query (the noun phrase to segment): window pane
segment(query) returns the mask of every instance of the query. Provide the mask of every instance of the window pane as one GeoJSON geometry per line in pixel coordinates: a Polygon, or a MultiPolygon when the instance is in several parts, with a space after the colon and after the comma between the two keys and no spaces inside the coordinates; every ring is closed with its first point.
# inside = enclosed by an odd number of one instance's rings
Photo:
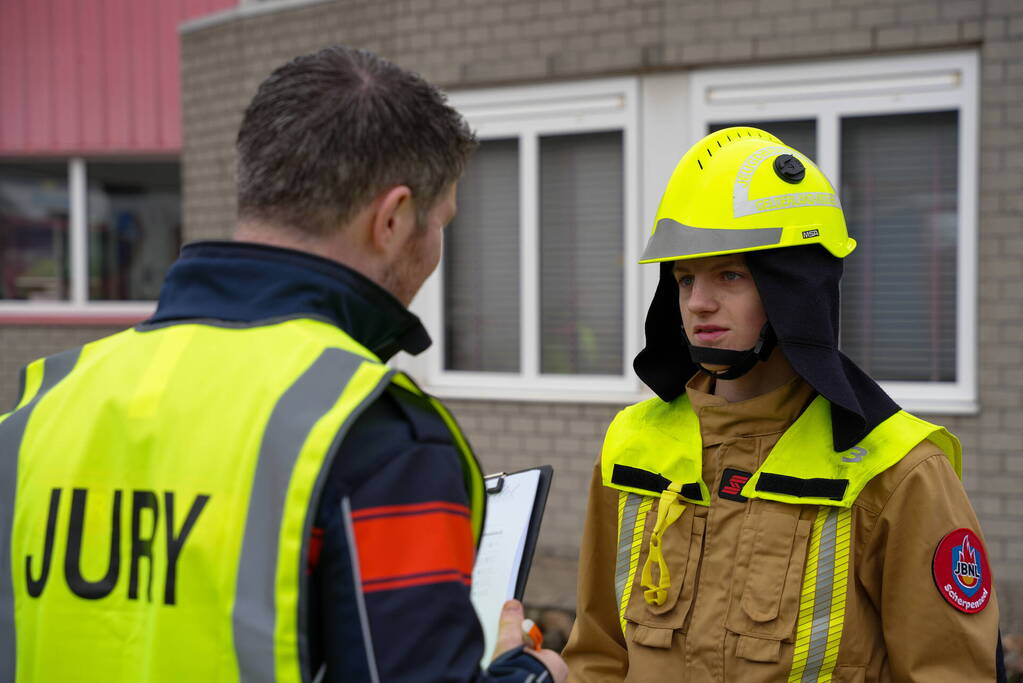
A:
{"type": "Polygon", "coordinates": [[[750,126],[764,130],[774,135],[787,145],[797,150],[813,160],[817,159],[816,142],[816,122],[812,120],[768,121],[746,121],[735,123],[711,123],[708,127],[708,132],[714,132],[721,129],[734,126],[750,126]]]}
{"type": "Polygon", "coordinates": [[[561,374],[621,374],[623,366],[623,137],[620,131],[613,132],[542,137],[540,143],[541,372],[561,374]]]}
{"type": "Polygon", "coordinates": [[[458,214],[446,230],[444,256],[444,280],[445,368],[453,370],[514,372],[520,369],[519,175],[518,140],[485,140],[469,161],[458,191],[458,214]]]}
{"type": "Polygon", "coordinates": [[[87,164],[88,191],[89,257],[89,298],[95,300],[157,300],[164,273],[178,255],[181,242],[181,197],[179,164],[174,162],[91,162],[87,164]]]}
{"type": "Polygon", "coordinates": [[[842,201],[851,235],[858,241],[858,248],[846,259],[842,311],[842,350],[876,378],[886,380],[929,381],[955,381],[956,344],[958,119],[957,112],[846,118],[842,120],[842,201]]]}
{"type": "Polygon", "coordinates": [[[69,220],[68,168],[66,162],[56,163],[0,163],[0,299],[62,300],[69,298],[69,279],[68,274],[69,220]]]}

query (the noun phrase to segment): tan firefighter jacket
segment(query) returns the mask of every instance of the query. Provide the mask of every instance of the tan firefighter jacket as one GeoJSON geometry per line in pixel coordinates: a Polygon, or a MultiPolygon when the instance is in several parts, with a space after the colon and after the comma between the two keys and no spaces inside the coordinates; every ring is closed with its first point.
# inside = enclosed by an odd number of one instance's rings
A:
{"type": "Polygon", "coordinates": [[[564,654],[573,683],[637,682],[674,683],[789,681],[970,683],[995,680],[999,612],[978,523],[958,476],[959,443],[944,430],[900,412],[845,454],[832,451],[828,405],[800,377],[763,396],[732,404],[707,393],[710,379],[699,374],[672,405],[654,399],[621,412],[609,431],[601,462],[595,466],[580,557],[577,620],[564,654]]]}

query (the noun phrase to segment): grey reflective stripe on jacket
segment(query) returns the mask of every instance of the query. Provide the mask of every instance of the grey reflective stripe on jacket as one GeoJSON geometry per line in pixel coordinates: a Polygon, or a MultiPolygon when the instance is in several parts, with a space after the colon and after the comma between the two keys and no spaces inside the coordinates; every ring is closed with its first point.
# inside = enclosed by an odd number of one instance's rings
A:
{"type": "Polygon", "coordinates": [[[16,640],[14,618],[14,598],[10,556],[20,448],[29,417],[36,406],[48,392],[69,374],[76,364],[81,352],[80,347],[45,359],[41,385],[33,399],[10,414],[0,425],[0,681],[15,681],[16,640]]]}
{"type": "MultiPolygon", "coordinates": [[[[309,433],[320,418],[332,408],[360,366],[366,359],[362,356],[335,348],[327,348],[281,396],[273,410],[264,432],[252,487],[238,571],[234,611],[232,616],[234,640],[241,681],[245,683],[275,679],[274,636],[276,620],[275,600],[276,592],[275,583],[278,553],[277,542],[282,524],[288,487],[281,484],[288,481],[309,433]]],[[[385,375],[374,390],[346,417],[323,461],[309,505],[313,508],[342,439],[361,412],[376,399],[389,383],[393,372],[385,375]]],[[[298,634],[298,645],[303,680],[310,681],[313,675],[308,657],[307,609],[308,591],[306,573],[300,570],[298,634]]],[[[310,512],[305,525],[301,558],[307,558],[307,545],[313,516],[310,512]]]]}

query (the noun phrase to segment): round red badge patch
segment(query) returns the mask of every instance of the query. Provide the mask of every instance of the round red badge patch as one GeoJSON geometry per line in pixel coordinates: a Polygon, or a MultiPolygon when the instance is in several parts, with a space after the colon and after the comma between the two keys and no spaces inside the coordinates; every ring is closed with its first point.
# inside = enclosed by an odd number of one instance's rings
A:
{"type": "Polygon", "coordinates": [[[989,601],[991,593],[991,573],[982,542],[978,536],[970,529],[960,528],[946,535],[938,545],[934,555],[932,571],[936,587],[944,599],[955,608],[965,613],[977,613],[984,609],[989,601]]]}

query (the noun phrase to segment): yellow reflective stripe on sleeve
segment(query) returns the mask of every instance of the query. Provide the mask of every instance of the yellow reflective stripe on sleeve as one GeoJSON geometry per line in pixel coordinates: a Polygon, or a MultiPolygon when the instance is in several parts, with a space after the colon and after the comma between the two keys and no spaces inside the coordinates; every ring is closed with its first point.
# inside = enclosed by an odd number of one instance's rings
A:
{"type": "Polygon", "coordinates": [[[626,629],[625,612],[630,599],[642,543],[646,517],[655,499],[621,491],[619,495],[618,518],[618,551],[616,563],[615,581],[616,595],[618,602],[621,627],[624,635],[626,629]]]}
{"type": "Polygon", "coordinates": [[[452,414],[440,401],[426,393],[409,377],[398,371],[392,378],[393,383],[415,394],[426,398],[448,428],[460,453],[467,492],[469,497],[470,519],[474,543],[478,547],[481,540],[486,508],[486,494],[482,471],[472,449],[452,414]]]}
{"type": "Polygon", "coordinates": [[[801,596],[792,667],[788,679],[788,683],[830,683],[836,665],[844,620],[850,558],[851,526],[851,510],[844,508],[821,507],[812,531],[801,596]]]}
{"type": "Polygon", "coordinates": [[[482,473],[473,451],[453,416],[441,402],[431,396],[427,396],[429,401],[449,429],[462,456],[463,470],[469,498],[471,515],[470,519],[471,523],[474,543],[478,546],[481,539],[485,514],[486,496],[482,473]]]}

